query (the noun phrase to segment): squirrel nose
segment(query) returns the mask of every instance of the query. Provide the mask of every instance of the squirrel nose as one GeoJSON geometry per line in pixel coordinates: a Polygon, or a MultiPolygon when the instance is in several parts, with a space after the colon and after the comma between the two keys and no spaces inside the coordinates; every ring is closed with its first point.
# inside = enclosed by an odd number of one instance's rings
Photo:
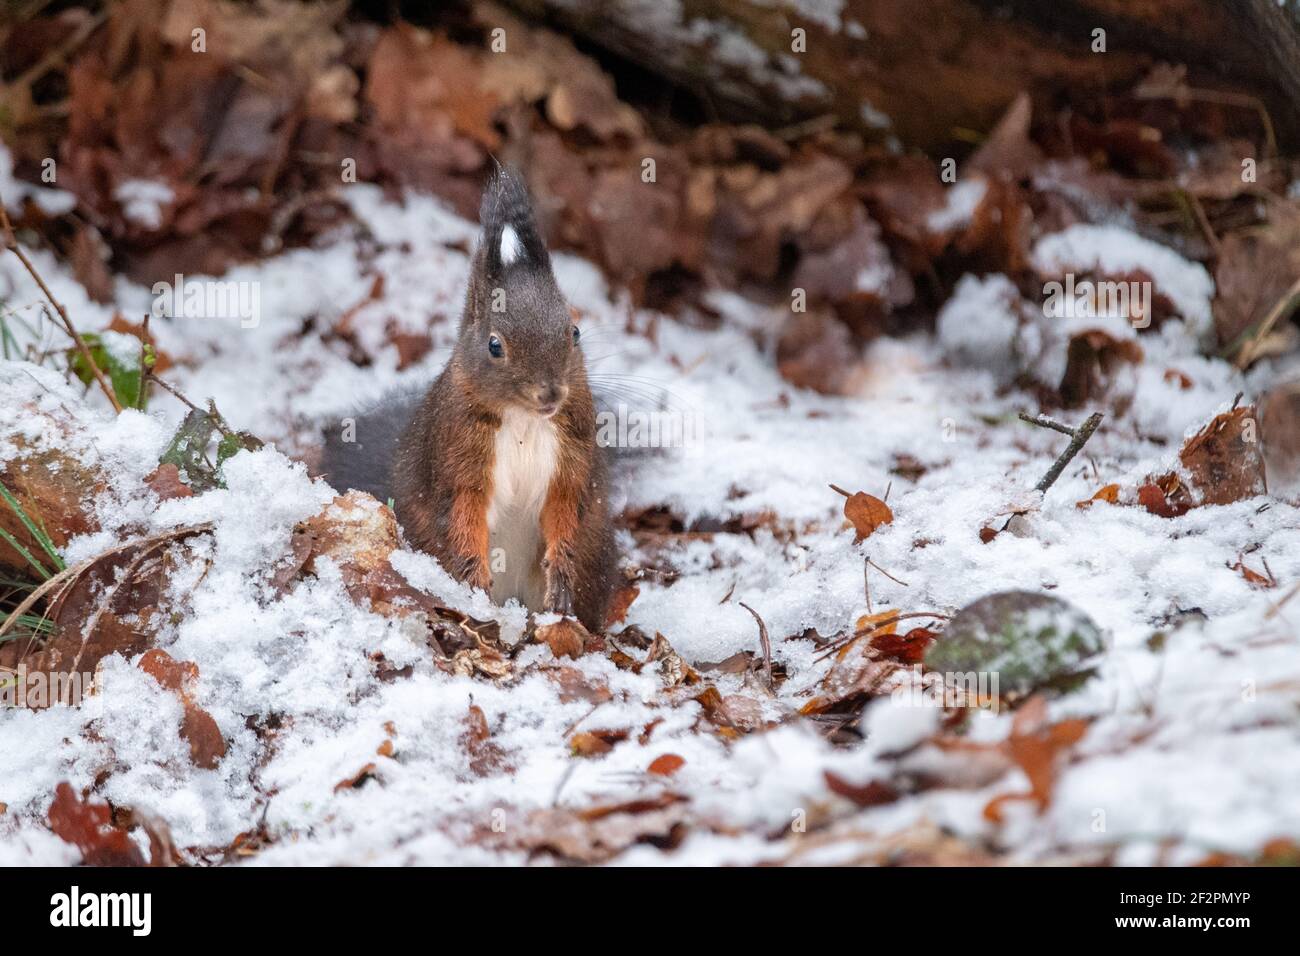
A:
{"type": "Polygon", "coordinates": [[[534,400],[539,408],[557,408],[567,396],[568,386],[557,383],[551,383],[536,388],[533,394],[534,400]]]}

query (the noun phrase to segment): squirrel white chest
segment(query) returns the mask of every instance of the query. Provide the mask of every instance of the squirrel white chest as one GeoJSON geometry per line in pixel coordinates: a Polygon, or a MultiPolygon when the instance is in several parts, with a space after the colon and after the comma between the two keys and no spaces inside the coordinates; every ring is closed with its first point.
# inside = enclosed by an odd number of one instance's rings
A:
{"type": "Polygon", "coordinates": [[[493,575],[492,598],[499,603],[513,597],[533,610],[540,610],[545,597],[545,582],[542,568],[543,544],[540,526],[540,516],[557,464],[560,440],[553,421],[524,411],[507,410],[495,437],[491,492],[487,513],[489,537],[489,564],[493,575]]]}

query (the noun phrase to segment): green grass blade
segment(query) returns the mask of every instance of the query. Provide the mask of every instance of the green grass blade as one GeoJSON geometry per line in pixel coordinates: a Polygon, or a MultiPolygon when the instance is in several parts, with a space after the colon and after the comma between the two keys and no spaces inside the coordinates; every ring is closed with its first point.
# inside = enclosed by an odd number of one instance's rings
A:
{"type": "Polygon", "coordinates": [[[18,552],[40,575],[43,580],[48,580],[52,575],[32,555],[30,551],[19,542],[7,531],[0,527],[0,539],[6,542],[18,552]]]}
{"type": "Polygon", "coordinates": [[[6,486],[0,481],[0,495],[51,559],[56,570],[62,571],[66,568],[66,564],[58,553],[48,535],[42,528],[38,528],[6,486]]]}

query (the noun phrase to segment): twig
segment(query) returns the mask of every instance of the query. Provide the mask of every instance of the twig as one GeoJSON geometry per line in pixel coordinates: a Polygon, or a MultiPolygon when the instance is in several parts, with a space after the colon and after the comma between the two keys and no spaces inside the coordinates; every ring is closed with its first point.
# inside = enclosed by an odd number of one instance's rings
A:
{"type": "Polygon", "coordinates": [[[145,409],[149,373],[152,366],[149,360],[150,343],[149,338],[149,324],[151,313],[146,311],[143,317],[140,336],[141,345],[138,392],[136,398],[136,406],[140,411],[145,409]]]}
{"type": "Polygon", "coordinates": [[[1027,413],[1019,412],[1019,419],[1027,423],[1051,429],[1074,437],[1075,429],[1054,420],[1044,415],[1031,416],[1027,413]]]}
{"type": "Polygon", "coordinates": [[[1073,459],[1095,432],[1104,417],[1102,413],[1097,412],[1092,415],[1078,428],[1072,429],[1044,416],[1031,417],[1021,412],[1020,419],[1028,423],[1055,430],[1073,436],[1069,445],[1034,488],[1041,493],[1045,493],[1058,478],[1069,462],[1073,459]]]}
{"type": "Polygon", "coordinates": [[[755,610],[743,602],[736,602],[750,613],[756,621],[759,631],[759,637],[764,659],[764,668],[767,686],[769,692],[773,691],[774,684],[773,677],[770,640],[765,623],[755,610]]]}
{"type": "Polygon", "coordinates": [[[6,247],[15,254],[36,283],[46,298],[55,309],[62,321],[63,329],[73,340],[84,361],[116,412],[120,413],[123,408],[109,383],[93,357],[85,342],[72,323],[64,307],[53,296],[45,282],[21,248],[7,213],[2,197],[0,197],[0,224],[3,228],[6,247]]]}
{"type": "Polygon", "coordinates": [[[150,369],[147,374],[148,380],[156,383],[179,400],[191,410],[207,415],[216,429],[222,433],[223,437],[230,437],[235,434],[230,428],[229,424],[217,410],[214,403],[210,399],[209,409],[200,408],[176,388],[160,378],[150,369]]]}
{"type": "Polygon", "coordinates": [[[879,571],[891,580],[900,585],[906,587],[910,587],[910,585],[894,576],[874,562],[869,557],[866,559],[867,564],[879,571]]]}

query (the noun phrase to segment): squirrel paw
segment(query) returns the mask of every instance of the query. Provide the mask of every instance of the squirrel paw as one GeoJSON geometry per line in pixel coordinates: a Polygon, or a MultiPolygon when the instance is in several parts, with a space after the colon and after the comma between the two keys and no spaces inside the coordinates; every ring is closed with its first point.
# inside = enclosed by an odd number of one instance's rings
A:
{"type": "Polygon", "coordinates": [[[492,586],[492,576],[488,567],[481,562],[471,559],[466,559],[460,566],[457,578],[472,587],[480,588],[490,594],[492,586]]]}
{"type": "Polygon", "coordinates": [[[552,580],[548,585],[544,600],[545,610],[568,617],[573,615],[573,597],[570,588],[561,580],[552,580]]]}

